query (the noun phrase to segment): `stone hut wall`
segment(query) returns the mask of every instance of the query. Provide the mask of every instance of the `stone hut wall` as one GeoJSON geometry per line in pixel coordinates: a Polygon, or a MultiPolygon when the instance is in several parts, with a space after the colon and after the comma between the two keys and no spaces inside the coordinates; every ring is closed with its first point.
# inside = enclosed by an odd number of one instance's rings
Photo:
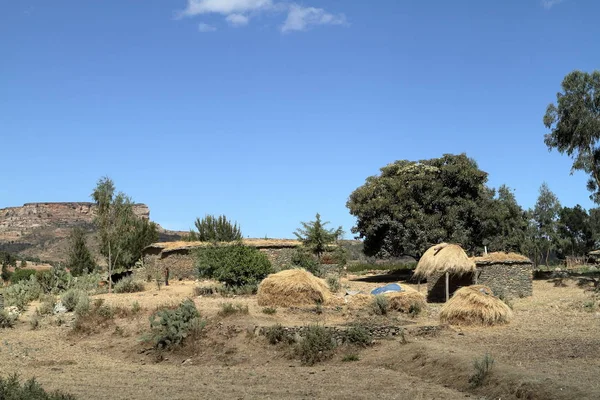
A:
{"type": "Polygon", "coordinates": [[[488,263],[484,264],[477,264],[476,279],[477,284],[481,284],[490,287],[496,296],[517,297],[527,297],[533,294],[532,286],[533,274],[533,268],[531,263],[488,263]]]}

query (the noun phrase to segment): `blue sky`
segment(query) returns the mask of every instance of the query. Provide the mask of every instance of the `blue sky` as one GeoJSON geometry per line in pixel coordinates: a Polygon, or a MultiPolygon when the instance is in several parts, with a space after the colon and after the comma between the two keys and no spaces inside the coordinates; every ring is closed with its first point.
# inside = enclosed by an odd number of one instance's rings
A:
{"type": "Polygon", "coordinates": [[[545,180],[564,205],[591,207],[583,174],[570,175],[570,158],[548,151],[542,140],[546,130],[541,121],[547,105],[554,100],[564,75],[575,69],[590,71],[600,68],[598,47],[600,3],[592,0],[430,1],[385,0],[371,1],[327,0],[230,0],[64,1],[31,0],[27,2],[0,0],[0,142],[2,166],[0,173],[0,208],[38,201],[87,201],[99,176],[109,175],[121,191],[150,206],[152,218],[168,229],[189,229],[197,216],[222,213],[239,222],[246,237],[290,237],[301,221],[312,220],[316,212],[348,232],[355,221],[344,206],[350,193],[383,166],[398,159],[416,160],[465,151],[489,174],[489,186],[510,185],[524,208],[533,206],[540,184],[545,180]]]}

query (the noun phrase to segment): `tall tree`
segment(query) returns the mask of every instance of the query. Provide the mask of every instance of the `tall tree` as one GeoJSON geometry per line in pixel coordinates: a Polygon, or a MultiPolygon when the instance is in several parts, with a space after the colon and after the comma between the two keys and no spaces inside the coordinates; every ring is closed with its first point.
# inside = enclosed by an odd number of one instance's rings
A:
{"type": "Polygon", "coordinates": [[[103,177],[97,183],[92,195],[97,207],[95,222],[99,230],[100,242],[100,252],[107,260],[109,279],[109,291],[113,290],[110,277],[115,269],[131,267],[141,256],[141,252],[144,247],[158,240],[158,229],[155,223],[136,216],[133,210],[133,200],[122,192],[115,194],[115,187],[113,181],[107,177],[103,177]]]}
{"type": "Polygon", "coordinates": [[[565,76],[562,82],[563,92],[557,93],[557,103],[549,105],[543,119],[544,125],[552,132],[545,135],[545,143],[550,150],[555,149],[570,156],[574,160],[572,170],[582,170],[590,176],[586,187],[591,193],[590,198],[596,203],[600,203],[600,70],[589,73],[578,71],[574,71],[565,76]]]}
{"type": "Polygon", "coordinates": [[[224,214],[217,217],[210,215],[206,215],[203,219],[197,218],[195,224],[197,231],[191,230],[188,236],[188,240],[192,241],[215,242],[229,242],[243,239],[242,238],[241,229],[236,222],[231,222],[224,214]]]}
{"type": "Polygon", "coordinates": [[[88,249],[85,237],[85,232],[81,227],[76,227],[71,231],[69,243],[69,251],[66,266],[70,271],[73,276],[77,276],[93,272],[96,267],[96,263],[89,249],[88,249]]]}
{"type": "Polygon", "coordinates": [[[325,226],[331,222],[327,221],[323,222],[319,213],[317,213],[315,221],[301,222],[302,227],[297,229],[294,234],[303,244],[308,249],[320,260],[322,255],[327,249],[328,246],[341,238],[343,234],[343,230],[341,226],[336,229],[327,229],[325,226]]]}
{"type": "Polygon", "coordinates": [[[527,227],[527,218],[525,212],[517,202],[513,192],[505,185],[501,185],[498,190],[498,196],[482,207],[482,224],[484,228],[483,233],[484,233],[483,242],[490,251],[502,251],[506,252],[513,251],[522,252],[523,243],[525,239],[525,234],[527,227]]]}
{"type": "Polygon", "coordinates": [[[546,266],[548,265],[550,252],[556,248],[558,243],[558,219],[561,206],[557,196],[551,191],[546,183],[543,183],[539,190],[539,195],[533,210],[533,218],[536,224],[537,232],[537,237],[536,241],[538,250],[544,257],[546,266]]]}
{"type": "Polygon", "coordinates": [[[558,234],[560,238],[559,248],[562,258],[568,255],[575,256],[584,256],[594,248],[594,241],[592,229],[590,222],[590,217],[586,210],[578,204],[574,208],[564,207],[559,211],[558,230],[558,234]]]}
{"type": "Polygon", "coordinates": [[[475,161],[464,154],[457,155],[447,154],[441,157],[417,162],[405,160],[398,161],[381,168],[381,175],[368,177],[365,183],[351,194],[347,204],[351,214],[357,218],[357,224],[351,230],[364,240],[364,250],[366,255],[375,256],[393,256],[410,255],[418,259],[431,245],[445,241],[462,244],[469,250],[482,248],[485,228],[482,219],[482,207],[488,206],[493,193],[486,186],[487,174],[479,169],[475,161]]]}

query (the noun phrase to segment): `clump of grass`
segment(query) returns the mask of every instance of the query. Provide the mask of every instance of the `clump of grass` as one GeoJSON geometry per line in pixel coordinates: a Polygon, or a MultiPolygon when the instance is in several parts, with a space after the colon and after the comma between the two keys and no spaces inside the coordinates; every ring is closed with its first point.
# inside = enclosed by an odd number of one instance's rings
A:
{"type": "Polygon", "coordinates": [[[281,343],[290,344],[294,342],[294,337],[288,333],[282,325],[278,324],[265,328],[264,334],[270,344],[275,345],[281,343]]]}
{"type": "Polygon", "coordinates": [[[210,296],[215,294],[218,293],[218,288],[215,284],[214,286],[195,286],[193,290],[195,296],[210,296]]]}
{"type": "Polygon", "coordinates": [[[150,336],[145,339],[153,342],[154,346],[159,349],[171,349],[177,347],[182,346],[186,340],[199,337],[206,323],[200,319],[200,315],[193,301],[188,299],[183,302],[174,309],[163,309],[152,314],[150,318],[150,323],[151,331],[150,336]]]}
{"type": "Polygon", "coordinates": [[[417,302],[413,302],[409,307],[409,315],[413,317],[415,317],[420,314],[423,310],[422,306],[421,304],[417,302]]]}
{"type": "Polygon", "coordinates": [[[309,325],[306,329],[304,337],[299,342],[295,344],[293,351],[293,355],[301,361],[305,365],[313,365],[316,363],[327,360],[333,356],[337,344],[331,332],[323,326],[317,325],[309,325]]]}
{"type": "Polygon", "coordinates": [[[592,300],[586,302],[584,302],[583,305],[584,310],[588,312],[593,312],[596,310],[597,306],[596,301],[592,300]]]}
{"type": "Polygon", "coordinates": [[[334,293],[338,293],[341,289],[341,285],[339,277],[335,276],[328,276],[326,280],[330,290],[334,293]]]}
{"type": "Polygon", "coordinates": [[[143,282],[134,280],[134,277],[126,277],[117,282],[114,288],[114,293],[130,293],[141,292],[145,290],[145,286],[143,282]]]}
{"type": "Polygon", "coordinates": [[[359,361],[360,359],[357,353],[351,353],[350,354],[346,354],[342,359],[343,362],[352,362],[359,361]]]}
{"type": "Polygon", "coordinates": [[[262,310],[263,313],[268,315],[272,315],[276,313],[277,311],[277,309],[273,307],[264,307],[262,310]]]}
{"type": "Polygon", "coordinates": [[[42,316],[49,315],[53,314],[54,308],[56,304],[56,300],[54,296],[50,295],[45,295],[41,297],[41,302],[40,306],[35,310],[37,314],[42,316]]]}
{"type": "Polygon", "coordinates": [[[376,295],[374,299],[373,298],[372,308],[373,312],[377,315],[387,315],[387,314],[389,307],[389,302],[388,298],[384,295],[376,295]]]}
{"type": "Polygon", "coordinates": [[[239,296],[247,296],[256,294],[258,290],[258,285],[254,283],[243,284],[245,285],[231,286],[226,285],[220,286],[216,286],[216,290],[220,295],[224,297],[239,296]]]}
{"type": "Polygon", "coordinates": [[[8,312],[4,310],[0,310],[0,328],[10,328],[14,327],[14,325],[16,318],[13,316],[8,314],[8,312]]]}
{"type": "Polygon", "coordinates": [[[235,314],[247,314],[249,313],[249,309],[247,305],[239,304],[240,303],[235,304],[231,303],[224,303],[222,304],[221,305],[221,309],[218,314],[221,316],[229,316],[235,314]]]}
{"type": "Polygon", "coordinates": [[[141,307],[138,301],[134,301],[134,303],[132,305],[131,311],[134,315],[138,314],[141,310],[141,307]]]}
{"type": "Polygon", "coordinates": [[[314,310],[316,314],[320,314],[319,315],[323,313],[322,301],[316,301],[315,304],[315,310],[314,310]]]}
{"type": "Polygon", "coordinates": [[[61,297],[61,302],[68,312],[74,311],[78,303],[82,298],[87,297],[87,293],[79,290],[70,289],[64,293],[61,297]]]}
{"type": "Polygon", "coordinates": [[[37,313],[32,315],[29,321],[30,327],[32,330],[36,330],[40,327],[41,323],[41,318],[37,313]]]}
{"type": "Polygon", "coordinates": [[[473,365],[475,370],[474,374],[470,376],[469,381],[471,387],[475,388],[481,386],[484,382],[490,373],[493,367],[494,363],[494,358],[490,354],[486,353],[481,359],[475,359],[473,365]]]}
{"type": "Polygon", "coordinates": [[[360,346],[365,347],[372,344],[372,337],[368,330],[364,326],[359,324],[355,324],[346,330],[345,335],[345,339],[347,343],[360,346]]]}
{"type": "Polygon", "coordinates": [[[78,304],[76,311],[76,317],[73,326],[73,332],[88,335],[96,332],[100,329],[109,327],[115,318],[115,310],[108,305],[104,305],[104,299],[95,299],[90,307],[89,300],[87,302],[83,301],[78,304]]]}
{"type": "Polygon", "coordinates": [[[19,378],[17,374],[14,374],[6,378],[0,377],[0,398],[5,399],[24,400],[28,399],[43,400],[75,400],[75,396],[57,391],[47,393],[34,378],[27,381],[22,384],[19,382],[19,378]]]}

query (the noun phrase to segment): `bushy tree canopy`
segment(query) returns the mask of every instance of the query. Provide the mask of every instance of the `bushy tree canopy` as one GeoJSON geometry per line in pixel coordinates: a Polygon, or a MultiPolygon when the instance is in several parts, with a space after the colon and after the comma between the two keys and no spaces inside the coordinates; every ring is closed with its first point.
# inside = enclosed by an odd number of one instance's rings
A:
{"type": "Polygon", "coordinates": [[[305,222],[301,222],[302,227],[297,229],[294,234],[303,244],[304,246],[320,259],[322,255],[326,250],[327,246],[339,239],[344,234],[341,226],[336,229],[329,229],[324,226],[329,225],[329,221],[324,222],[322,221],[319,213],[317,213],[314,221],[305,222]]]}
{"type": "Polygon", "coordinates": [[[96,267],[96,263],[90,251],[87,246],[85,236],[85,231],[79,227],[75,227],[70,234],[68,259],[66,266],[70,271],[73,276],[78,276],[87,273],[93,272],[96,267]]]}
{"type": "Polygon", "coordinates": [[[197,218],[195,222],[196,231],[191,230],[187,240],[194,241],[217,242],[229,242],[243,239],[240,228],[237,224],[230,222],[224,214],[217,217],[210,215],[206,215],[203,219],[197,218]]]}

